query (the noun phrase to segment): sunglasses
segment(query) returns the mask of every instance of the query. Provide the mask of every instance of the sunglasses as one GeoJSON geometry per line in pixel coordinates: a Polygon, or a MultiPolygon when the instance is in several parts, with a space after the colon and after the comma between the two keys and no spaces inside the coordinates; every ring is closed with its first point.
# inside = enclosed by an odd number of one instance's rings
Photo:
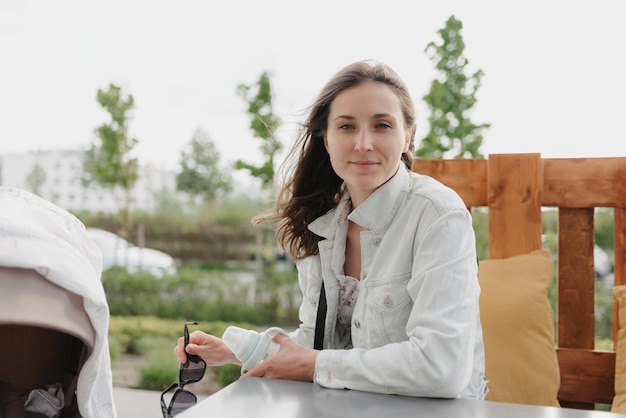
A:
{"type": "MultiPolygon", "coordinates": [[[[187,359],[185,363],[181,363],[179,371],[179,381],[169,386],[161,395],[161,408],[164,418],[170,418],[175,416],[197,403],[197,397],[189,391],[184,389],[185,385],[197,382],[203,378],[206,368],[206,364],[204,360],[196,355],[186,354],[187,359]],[[168,405],[165,399],[165,395],[176,389],[168,405]]],[[[189,336],[188,325],[198,325],[198,322],[186,322],[184,326],[184,347],[186,353],[186,348],[189,342],[189,336]]]]}

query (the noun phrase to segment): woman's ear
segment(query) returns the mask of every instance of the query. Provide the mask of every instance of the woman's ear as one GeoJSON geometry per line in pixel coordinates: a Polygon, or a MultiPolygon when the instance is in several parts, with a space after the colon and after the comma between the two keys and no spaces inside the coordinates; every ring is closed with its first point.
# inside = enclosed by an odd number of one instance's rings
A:
{"type": "Polygon", "coordinates": [[[409,151],[410,146],[413,136],[413,134],[414,128],[410,128],[406,130],[405,136],[405,140],[402,153],[405,153],[409,151]]]}

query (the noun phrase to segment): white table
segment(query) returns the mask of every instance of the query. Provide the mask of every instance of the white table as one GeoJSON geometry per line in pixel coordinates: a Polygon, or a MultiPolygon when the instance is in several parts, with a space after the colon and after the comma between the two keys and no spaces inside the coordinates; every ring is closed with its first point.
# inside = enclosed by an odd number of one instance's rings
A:
{"type": "Polygon", "coordinates": [[[312,383],[245,377],[203,400],[193,407],[178,415],[177,418],[212,418],[216,417],[235,418],[346,418],[416,417],[487,418],[606,418],[626,416],[602,411],[587,411],[563,408],[543,407],[505,403],[459,399],[430,399],[378,394],[356,391],[327,389],[312,383]]]}

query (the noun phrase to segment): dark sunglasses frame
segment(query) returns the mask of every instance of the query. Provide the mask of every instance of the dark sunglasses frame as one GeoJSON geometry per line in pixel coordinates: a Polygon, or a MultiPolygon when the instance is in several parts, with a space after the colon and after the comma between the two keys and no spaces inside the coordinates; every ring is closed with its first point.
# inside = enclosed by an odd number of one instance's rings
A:
{"type": "MultiPolygon", "coordinates": [[[[187,358],[185,362],[180,364],[179,375],[179,381],[169,386],[161,395],[161,408],[164,418],[171,418],[197,403],[197,397],[191,392],[184,389],[185,385],[198,382],[203,378],[206,368],[206,364],[204,360],[198,356],[185,353],[187,358]],[[168,405],[165,400],[165,395],[177,387],[168,405]]],[[[196,320],[191,322],[186,322],[184,326],[184,347],[186,353],[186,348],[189,343],[189,336],[188,325],[199,325],[196,320]]]]}

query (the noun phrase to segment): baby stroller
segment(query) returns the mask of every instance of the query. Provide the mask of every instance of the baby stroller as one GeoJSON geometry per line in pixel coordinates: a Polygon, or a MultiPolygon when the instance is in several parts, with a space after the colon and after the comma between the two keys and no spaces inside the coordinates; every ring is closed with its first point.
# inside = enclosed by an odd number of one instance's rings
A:
{"type": "MultiPolygon", "coordinates": [[[[50,402],[55,399],[62,417],[79,417],[75,392],[79,373],[87,357],[92,353],[95,340],[95,332],[83,307],[82,298],[69,292],[48,280],[35,271],[30,269],[0,267],[0,380],[13,386],[20,398],[30,400],[31,412],[48,408],[49,412],[56,414],[57,410],[50,402]],[[38,394],[33,390],[44,390],[51,385],[54,394],[46,390],[47,395],[39,391],[39,405],[35,405],[38,394]],[[62,396],[62,401],[57,397],[62,396]]],[[[33,416],[50,416],[38,411],[39,415],[29,414],[33,416]]]]}
{"type": "Polygon", "coordinates": [[[52,417],[70,418],[115,417],[108,343],[108,307],[101,282],[101,259],[97,248],[89,239],[82,224],[77,218],[60,208],[30,193],[16,189],[0,187],[0,418],[29,418],[52,417]]]}

